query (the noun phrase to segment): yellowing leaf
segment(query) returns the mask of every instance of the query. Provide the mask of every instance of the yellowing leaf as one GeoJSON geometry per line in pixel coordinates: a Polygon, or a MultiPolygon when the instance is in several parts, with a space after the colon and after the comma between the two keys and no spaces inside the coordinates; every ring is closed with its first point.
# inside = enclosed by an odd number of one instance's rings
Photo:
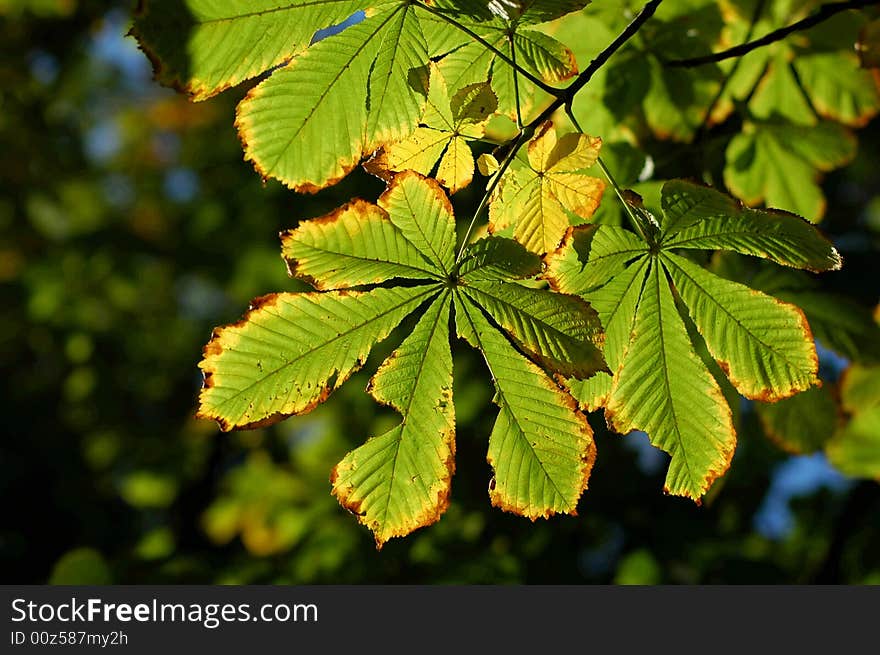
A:
{"type": "Polygon", "coordinates": [[[449,340],[450,295],[447,291],[422,317],[411,334],[381,367],[370,383],[369,391],[378,402],[393,406],[403,417],[403,422],[382,436],[374,437],[347,455],[335,468],[331,477],[334,493],[342,505],[358,516],[359,521],[371,529],[379,547],[393,537],[404,536],[418,528],[436,522],[447,508],[454,465],[455,416],[452,400],[452,359],[449,340]]]}
{"type": "Polygon", "coordinates": [[[385,338],[400,321],[428,298],[431,289],[414,287],[386,289],[380,288],[365,292],[334,291],[317,294],[272,294],[254,301],[248,314],[238,323],[215,330],[213,337],[205,348],[205,357],[200,365],[204,373],[205,384],[200,395],[199,417],[216,420],[224,430],[270,424],[291,415],[306,413],[324,400],[365,362],[373,344],[385,338]]]}
{"type": "Polygon", "coordinates": [[[475,84],[461,89],[451,99],[444,79],[438,68],[434,67],[431,74],[429,95],[421,125],[409,138],[386,146],[364,165],[368,171],[384,179],[390,179],[392,173],[411,170],[427,175],[431,173],[438,161],[436,179],[453,193],[469,185],[473,178],[474,170],[474,157],[467,140],[482,137],[486,123],[497,108],[497,100],[488,83],[475,84]]]}
{"type": "Polygon", "coordinates": [[[518,159],[514,161],[501,180],[490,202],[490,231],[499,231],[512,224],[514,238],[530,250],[540,254],[555,251],[571,225],[567,211],[588,220],[598,206],[605,188],[604,182],[581,172],[595,163],[601,146],[601,139],[583,134],[568,134],[559,139],[552,124],[549,120],[539,130],[528,146],[528,164],[518,159]]]}
{"type": "MultiPolygon", "coordinates": [[[[489,455],[498,479],[491,493],[493,503],[533,519],[559,512],[574,512],[596,453],[588,422],[551,376],[562,373],[585,377],[606,368],[600,351],[601,331],[596,313],[581,299],[517,284],[540,271],[541,260],[511,239],[485,238],[466,248],[459,262],[455,260],[456,231],[452,206],[437,182],[410,171],[396,175],[376,205],[358,200],[282,234],[283,253],[290,273],[324,292],[275,294],[258,299],[241,322],[216,330],[200,365],[206,378],[200,397],[199,417],[217,420],[223,430],[256,427],[311,410],[364,364],[375,343],[386,338],[410,313],[421,311],[414,328],[373,377],[369,391],[375,399],[401,413],[402,423],[351,452],[333,469],[333,494],[374,533],[377,546],[437,521],[448,506],[454,463],[455,415],[452,402],[451,310],[454,305],[459,332],[484,353],[498,387],[499,417],[489,441],[489,455]]],[[[283,543],[271,527],[258,520],[253,529],[242,530],[251,548],[274,553],[283,543]]]]}

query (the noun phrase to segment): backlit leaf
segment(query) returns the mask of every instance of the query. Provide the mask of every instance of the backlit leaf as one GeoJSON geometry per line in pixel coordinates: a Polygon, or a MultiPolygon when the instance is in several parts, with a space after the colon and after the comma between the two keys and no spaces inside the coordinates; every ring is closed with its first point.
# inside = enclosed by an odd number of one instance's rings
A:
{"type": "Polygon", "coordinates": [[[357,11],[365,9],[375,3],[352,0],[227,0],[220,2],[213,0],[145,0],[140,3],[133,31],[141,47],[153,61],[157,79],[163,84],[176,87],[190,94],[194,100],[203,100],[285,62],[308,47],[317,30],[341,23],[357,11]]]}
{"type": "Polygon", "coordinates": [[[512,224],[514,238],[531,251],[541,254],[554,251],[558,248],[570,224],[568,212],[588,220],[600,203],[605,186],[602,180],[586,175],[582,171],[596,163],[602,140],[582,134],[567,134],[559,139],[551,122],[546,122],[529,144],[527,162],[516,159],[505,174],[492,197],[490,207],[490,231],[499,231],[512,224]]]}
{"type": "Polygon", "coordinates": [[[494,401],[499,407],[499,413],[490,437],[488,460],[495,474],[488,490],[493,505],[535,520],[558,513],[574,514],[579,499],[586,487],[595,457],[595,446],[591,429],[586,419],[577,409],[573,400],[564,392],[537,366],[521,356],[505,337],[492,327],[482,314],[481,310],[459,295],[456,304],[456,322],[459,335],[482,352],[494,381],[496,392],[494,401]]]}
{"type": "Polygon", "coordinates": [[[651,265],[636,315],[632,338],[615,379],[606,410],[606,415],[616,430],[625,434],[633,430],[642,430],[650,436],[652,443],[670,454],[672,458],[665,485],[666,492],[700,499],[715,479],[726,472],[735,449],[736,439],[730,411],[717,383],[694,351],[660,265],[656,262],[651,265]]]}
{"type": "Polygon", "coordinates": [[[455,419],[452,398],[452,361],[449,338],[450,295],[447,291],[439,297],[424,314],[411,334],[381,367],[370,383],[369,391],[378,402],[393,406],[403,417],[402,423],[381,436],[374,437],[350,453],[336,466],[332,475],[333,491],[342,505],[357,515],[359,520],[372,530],[379,546],[392,537],[403,536],[420,527],[436,522],[448,506],[455,451],[454,439],[455,419]]]}
{"type": "Polygon", "coordinates": [[[741,133],[733,137],[726,151],[725,182],[734,194],[750,205],[764,204],[768,206],[793,212],[815,222],[821,219],[825,212],[826,201],[816,182],[820,173],[844,165],[855,156],[855,143],[846,129],[833,123],[823,122],[813,126],[803,126],[785,123],[747,123],[741,133]]]}
{"type": "Polygon", "coordinates": [[[406,138],[416,128],[427,94],[427,46],[417,17],[409,3],[404,3],[377,13],[340,33],[318,42],[253,89],[238,107],[237,124],[245,149],[245,155],[263,176],[276,178],[297,191],[312,192],[337,182],[356,166],[363,156],[389,142],[406,138]]]}

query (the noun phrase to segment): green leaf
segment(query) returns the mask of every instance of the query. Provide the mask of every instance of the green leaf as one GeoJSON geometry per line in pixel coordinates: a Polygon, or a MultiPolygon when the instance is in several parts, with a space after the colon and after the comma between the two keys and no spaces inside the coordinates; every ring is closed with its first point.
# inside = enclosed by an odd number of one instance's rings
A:
{"type": "Polygon", "coordinates": [[[518,21],[522,24],[542,23],[551,21],[573,12],[579,11],[591,3],[592,0],[522,0],[518,3],[522,8],[518,21]]]}
{"type": "Polygon", "coordinates": [[[880,406],[875,405],[855,415],[844,428],[835,435],[826,446],[826,453],[831,463],[846,475],[874,479],[880,481],[880,406]]]}
{"type": "MultiPolygon", "coordinates": [[[[604,356],[612,373],[619,369],[632,333],[635,316],[649,264],[648,258],[643,256],[599,289],[592,291],[587,290],[583,295],[599,314],[601,323],[605,330],[604,356]]],[[[585,381],[567,379],[566,384],[581,407],[589,411],[593,411],[606,404],[612,385],[612,376],[604,373],[599,373],[595,377],[585,381]]]]}
{"type": "Polygon", "coordinates": [[[654,444],[672,456],[665,484],[665,492],[700,499],[715,479],[726,472],[734,452],[736,440],[730,411],[717,383],[694,351],[660,265],[656,262],[651,265],[636,315],[632,338],[614,382],[605,415],[616,430],[624,434],[634,430],[646,431],[654,444]]]}
{"type": "Polygon", "coordinates": [[[670,253],[664,253],[663,262],[708,348],[739,392],[748,398],[771,402],[788,397],[817,383],[818,361],[807,321],[799,309],[742,285],[722,279],[686,259],[670,253]]]}
{"type": "Polygon", "coordinates": [[[500,231],[513,224],[513,237],[531,251],[541,254],[557,250],[571,224],[567,211],[588,220],[598,206],[605,188],[604,181],[581,173],[596,162],[601,146],[601,139],[578,133],[567,134],[558,138],[552,122],[544,123],[529,144],[527,162],[515,159],[501,180],[490,199],[490,232],[500,231]]]}
{"type": "MultiPolygon", "coordinates": [[[[498,112],[515,121],[517,114],[517,87],[520,111],[525,119],[536,106],[540,99],[549,97],[538,89],[533,83],[522,75],[518,75],[518,84],[514,84],[514,70],[509,64],[479,42],[470,41],[445,55],[438,63],[451,93],[474,84],[489,81],[498,99],[498,112]]],[[[511,60],[515,57],[517,65],[545,83],[552,85],[561,83],[575,76],[578,72],[577,63],[570,49],[552,37],[534,30],[513,28],[513,37],[509,36],[509,27],[487,23],[468,26],[496,50],[502,52],[511,60]]]]}
{"type": "Polygon", "coordinates": [[[492,2],[485,0],[434,0],[433,4],[438,9],[464,23],[476,22],[488,22],[500,24],[507,23],[514,27],[519,24],[535,24],[552,21],[567,14],[580,10],[590,4],[591,0],[496,0],[492,2]]]}
{"type": "Polygon", "coordinates": [[[355,167],[362,157],[387,143],[408,137],[416,127],[427,95],[427,47],[415,10],[407,3],[401,3],[315,44],[253,89],[239,106],[236,121],[247,159],[252,162],[263,177],[273,177],[299,192],[314,192],[337,182],[355,167]],[[315,150],[315,143],[322,143],[321,149],[315,150]]]}
{"type": "Polygon", "coordinates": [[[663,201],[665,216],[663,223],[663,247],[669,249],[678,248],[711,250],[724,249],[768,259],[784,265],[816,272],[840,269],[842,262],[839,252],[816,229],[797,215],[779,211],[760,211],[744,208],[739,202],[712,189],[684,181],[670,181],[663,188],[663,201]]]}
{"type": "Polygon", "coordinates": [[[199,417],[216,420],[224,431],[244,427],[256,427],[278,421],[288,416],[306,413],[322,402],[365,362],[373,344],[386,338],[400,321],[436,292],[430,287],[378,288],[367,292],[337,291],[297,294],[290,293],[272,294],[256,299],[247,315],[238,323],[217,329],[205,349],[205,356],[201,364],[206,384],[201,391],[199,417]]]}
{"type": "Polygon", "coordinates": [[[456,323],[459,335],[482,352],[495,384],[496,393],[494,402],[501,408],[491,434],[487,459],[495,473],[488,492],[493,505],[535,520],[558,513],[575,514],[578,500],[585,489],[595,457],[595,447],[591,428],[569,395],[562,391],[539,367],[521,356],[502,334],[495,330],[472,302],[458,294],[456,298],[456,323]]]}
{"type": "Polygon", "coordinates": [[[628,262],[646,253],[646,245],[638,236],[626,230],[612,226],[584,225],[571,229],[561,247],[547,257],[548,271],[545,275],[553,289],[565,293],[583,293],[593,288],[603,285],[625,268],[628,262]]]}
{"type": "Polygon", "coordinates": [[[157,80],[164,85],[173,86],[189,94],[195,100],[203,100],[285,62],[307,48],[316,31],[340,23],[359,10],[365,9],[375,3],[349,0],[226,0],[222,3],[211,0],[142,0],[139,4],[132,33],[153,63],[157,80]]]}
{"type": "Polygon", "coordinates": [[[404,536],[416,529],[436,522],[447,508],[454,465],[455,418],[452,397],[452,360],[449,338],[451,297],[448,291],[434,301],[402,344],[385,362],[371,381],[368,390],[378,402],[394,407],[403,417],[402,423],[383,435],[369,439],[364,445],[349,453],[335,468],[331,477],[334,493],[342,505],[358,516],[359,521],[371,529],[379,547],[393,537],[404,536]]]}
{"type": "Polygon", "coordinates": [[[873,319],[870,312],[861,304],[837,294],[831,294],[809,289],[795,290],[782,289],[773,294],[780,299],[796,305],[804,311],[814,336],[820,343],[853,362],[871,364],[880,362],[880,327],[873,319]]]}
{"type": "Polygon", "coordinates": [[[517,344],[535,358],[545,369],[568,377],[587,378],[606,367],[601,352],[602,335],[598,317],[593,309],[579,297],[524,287],[518,284],[500,281],[470,281],[465,277],[462,292],[478,306],[482,307],[514,340],[517,344]]]}
{"type": "Polygon", "coordinates": [[[853,365],[845,371],[841,381],[841,399],[843,408],[850,413],[856,413],[868,408],[880,405],[880,366],[871,366],[853,365]]]}
{"type": "Polygon", "coordinates": [[[362,200],[355,200],[320,220],[303,222],[297,229],[282,232],[282,254],[288,264],[290,275],[307,281],[318,290],[338,289],[361,285],[377,284],[398,277],[413,279],[441,278],[443,271],[417,249],[392,222],[387,214],[382,208],[362,200]]]}
{"type": "Polygon", "coordinates": [[[382,365],[367,389],[378,402],[392,406],[403,416],[399,425],[349,453],[333,470],[333,494],[373,532],[378,546],[438,520],[448,505],[454,462],[454,418],[449,324],[454,300],[458,329],[475,347],[482,348],[496,381],[502,411],[490,441],[489,455],[500,481],[490,493],[494,503],[534,519],[559,512],[574,512],[594,459],[593,433],[571,399],[532,358],[551,369],[584,376],[602,367],[600,330],[595,312],[582,299],[518,285],[514,280],[533,276],[542,268],[540,259],[510,239],[483,239],[465,249],[461,263],[455,263],[455,222],[451,204],[437,182],[410,171],[396,175],[376,205],[357,200],[325,217],[303,222],[297,229],[281,234],[290,273],[327,292],[274,294],[258,299],[242,322],[216,330],[200,364],[205,376],[198,416],[218,421],[222,429],[257,427],[313,409],[365,362],[374,344],[386,338],[407,316],[424,307],[412,332],[382,365]]]}
{"type": "Polygon", "coordinates": [[[834,433],[839,421],[837,405],[828,385],[820,387],[815,387],[786,399],[771,403],[756,403],[754,407],[766,434],[783,449],[794,454],[809,454],[821,449],[834,433]]]}
{"type": "Polygon", "coordinates": [[[764,203],[768,206],[793,212],[817,223],[825,213],[826,201],[817,182],[820,173],[839,167],[849,162],[855,155],[855,142],[847,129],[832,123],[822,122],[814,126],[805,126],[782,123],[746,123],[741,133],[733,137],[726,151],[725,183],[734,194],[750,205],[764,203]]]}
{"type": "Polygon", "coordinates": [[[453,271],[455,253],[456,233],[452,206],[447,196],[437,184],[415,173],[407,172],[397,176],[387,190],[379,199],[379,206],[386,211],[391,221],[401,232],[445,278],[453,271]]]}
{"type": "Polygon", "coordinates": [[[841,399],[844,410],[850,414],[849,420],[826,445],[826,452],[832,464],[845,474],[857,477],[873,478],[880,481],[880,366],[868,366],[854,365],[845,371],[841,383],[841,399]]]}
{"type": "Polygon", "coordinates": [[[485,280],[513,280],[533,277],[541,271],[541,259],[514,240],[500,237],[480,239],[467,247],[459,264],[459,275],[474,281],[485,280]]]}
{"type": "Polygon", "coordinates": [[[736,442],[729,404],[715,376],[735,395],[723,376],[728,376],[739,392],[753,398],[780,399],[807,388],[816,381],[817,360],[811,334],[801,310],[754,290],[717,276],[672,251],[681,247],[726,248],[761,256],[792,266],[825,270],[839,266],[839,255],[810,224],[793,215],[744,209],[737,201],[697,184],[675,180],[664,184],[658,204],[664,211],[656,234],[643,241],[622,229],[605,226],[574,229],[568,241],[569,251],[548,256],[546,277],[557,290],[582,295],[594,307],[605,330],[604,356],[615,376],[598,375],[587,382],[565,381],[581,407],[591,411],[605,404],[607,422],[618,431],[644,430],[654,444],[673,455],[666,483],[668,492],[698,499],[728,467],[736,442]],[[708,358],[718,359],[721,369],[708,358]]]}
{"type": "Polygon", "coordinates": [[[806,54],[798,57],[793,63],[801,84],[811,100],[813,106],[821,116],[855,127],[864,127],[880,110],[880,92],[877,80],[871,71],[859,69],[859,61],[855,52],[839,51],[831,53],[806,54]]]}

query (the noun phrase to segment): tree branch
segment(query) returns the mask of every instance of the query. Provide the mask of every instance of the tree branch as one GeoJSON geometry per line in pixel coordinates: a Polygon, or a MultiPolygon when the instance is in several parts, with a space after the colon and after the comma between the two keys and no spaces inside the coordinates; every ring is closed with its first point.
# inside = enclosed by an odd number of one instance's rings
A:
{"type": "Polygon", "coordinates": [[[615,53],[631,38],[638,32],[641,27],[656,11],[663,0],[650,0],[617,38],[598,55],[593,59],[585,70],[581,72],[572,84],[561,90],[553,102],[536,118],[523,128],[523,132],[530,135],[534,133],[537,127],[550,118],[561,106],[570,107],[576,94],[588,83],[595,74],[608,60],[615,53]]]}
{"type": "Polygon", "coordinates": [[[813,14],[786,27],[778,29],[758,39],[731,48],[720,52],[693,58],[667,61],[663,62],[665,66],[676,67],[695,67],[711,63],[716,63],[727,59],[744,55],[756,49],[784,39],[793,32],[806,30],[827,20],[838,13],[851,9],[858,9],[873,5],[880,4],[880,0],[850,0],[846,1],[827,3],[823,5],[813,14]]]}

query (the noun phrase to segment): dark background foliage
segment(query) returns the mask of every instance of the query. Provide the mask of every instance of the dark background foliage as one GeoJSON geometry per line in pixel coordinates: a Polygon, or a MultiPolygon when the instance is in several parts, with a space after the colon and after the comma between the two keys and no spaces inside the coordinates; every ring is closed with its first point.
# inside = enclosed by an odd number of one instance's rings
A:
{"type": "MultiPolygon", "coordinates": [[[[268,429],[226,435],[192,416],[201,379],[196,365],[212,327],[235,320],[253,296],[298,288],[285,274],[276,234],[299,220],[319,216],[355,196],[375,198],[382,184],[362,171],[315,197],[296,196],[272,182],[266,186],[243,160],[231,119],[242,88],[197,106],[152,82],[147,60],[127,38],[131,6],[126,2],[46,0],[0,3],[0,280],[4,435],[0,445],[0,492],[6,504],[0,528],[0,567],[3,582],[228,583],[499,583],[783,583],[880,583],[880,486],[846,478],[830,468],[823,455],[788,456],[766,439],[749,404],[743,404],[738,449],[730,471],[700,506],[661,494],[666,459],[641,436],[608,434],[601,415],[592,416],[600,456],[577,516],[532,523],[488,507],[486,444],[494,414],[486,371],[473,353],[458,347],[455,364],[459,444],[452,507],[440,523],[376,551],[371,538],[329,495],[329,470],[346,451],[397,420],[362,392],[371,373],[396,342],[394,336],[374,353],[367,367],[319,410],[268,429]]],[[[826,289],[872,305],[877,299],[876,245],[880,228],[880,135],[876,121],[860,134],[860,154],[853,164],[825,178],[829,207],[823,228],[843,252],[847,265],[821,280],[826,289]]],[[[462,214],[476,206],[476,188],[455,196],[462,214]]],[[[823,366],[832,379],[845,363],[823,351],[823,366]]],[[[672,163],[663,175],[686,175],[672,163]]]]}

